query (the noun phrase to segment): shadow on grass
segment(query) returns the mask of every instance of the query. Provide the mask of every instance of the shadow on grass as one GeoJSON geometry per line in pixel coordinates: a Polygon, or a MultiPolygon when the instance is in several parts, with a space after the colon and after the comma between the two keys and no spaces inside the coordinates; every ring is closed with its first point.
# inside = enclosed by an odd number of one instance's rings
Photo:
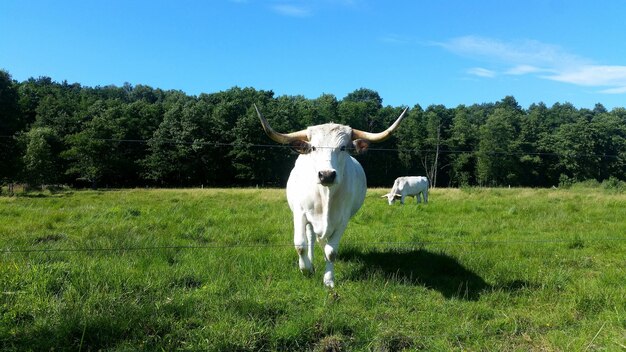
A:
{"type": "Polygon", "coordinates": [[[454,258],[444,254],[433,253],[423,249],[406,251],[400,250],[370,251],[364,252],[354,248],[346,248],[338,257],[343,261],[349,261],[361,264],[356,270],[348,274],[347,280],[367,280],[381,275],[387,280],[410,285],[420,285],[440,292],[445,298],[454,298],[473,301],[479,299],[481,293],[492,288],[480,276],[464,267],[454,258]]]}

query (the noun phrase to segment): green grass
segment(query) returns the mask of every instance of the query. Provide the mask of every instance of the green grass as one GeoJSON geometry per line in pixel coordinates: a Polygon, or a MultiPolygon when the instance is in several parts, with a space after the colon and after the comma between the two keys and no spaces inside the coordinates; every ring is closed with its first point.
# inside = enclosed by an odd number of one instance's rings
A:
{"type": "MultiPolygon", "coordinates": [[[[353,218],[343,238],[336,268],[336,290],[330,291],[323,286],[321,269],[309,278],[299,273],[292,243],[291,216],[283,190],[259,189],[78,191],[0,198],[0,350],[114,351],[163,350],[256,351],[262,350],[365,351],[427,350],[520,351],[622,351],[626,349],[626,195],[598,188],[573,188],[568,190],[478,189],[433,189],[429,205],[389,205],[380,196],[387,190],[370,188],[362,210],[353,218]]],[[[324,268],[320,249],[316,248],[315,267],[324,268]]]]}

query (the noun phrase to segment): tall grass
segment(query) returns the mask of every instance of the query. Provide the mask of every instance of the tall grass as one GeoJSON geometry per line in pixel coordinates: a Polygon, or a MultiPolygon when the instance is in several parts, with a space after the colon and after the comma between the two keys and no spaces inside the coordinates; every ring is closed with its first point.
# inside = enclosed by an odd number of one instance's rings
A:
{"type": "MultiPolygon", "coordinates": [[[[221,351],[296,350],[444,350],[548,350],[567,351],[624,350],[626,339],[626,195],[599,188],[574,188],[565,190],[499,189],[433,189],[428,204],[389,205],[379,197],[387,190],[370,189],[363,207],[351,222],[343,238],[336,268],[336,290],[330,291],[323,286],[321,271],[308,278],[298,272],[292,241],[292,223],[283,190],[262,189],[80,191],[0,198],[0,350],[198,350],[221,351]]],[[[324,267],[320,249],[316,248],[315,266],[324,267]]]]}

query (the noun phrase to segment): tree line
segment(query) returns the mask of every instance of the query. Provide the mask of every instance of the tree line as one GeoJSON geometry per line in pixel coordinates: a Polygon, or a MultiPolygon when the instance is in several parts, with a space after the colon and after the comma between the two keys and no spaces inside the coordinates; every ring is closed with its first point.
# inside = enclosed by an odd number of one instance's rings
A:
{"type": "MultiPolygon", "coordinates": [[[[276,145],[265,136],[253,107],[255,103],[276,131],[287,132],[331,121],[374,133],[383,130],[398,117],[404,107],[383,106],[382,99],[375,90],[360,88],[340,99],[328,93],[312,100],[301,96],[277,96],[271,91],[235,87],[221,92],[191,96],[176,90],[163,90],[143,85],[90,87],[54,81],[47,77],[32,78],[18,83],[7,71],[0,71],[0,183],[5,184],[18,182],[31,185],[58,184],[89,187],[261,186],[284,186],[297,155],[288,148],[276,145]]],[[[373,145],[368,153],[357,157],[366,171],[369,186],[390,186],[395,178],[402,175],[427,175],[435,187],[460,186],[510,186],[549,187],[569,182],[589,180],[626,180],[626,108],[615,108],[608,112],[600,103],[591,109],[577,108],[568,103],[557,103],[549,107],[539,102],[523,110],[513,96],[505,96],[502,101],[449,108],[442,105],[431,105],[424,109],[418,104],[411,106],[407,116],[393,137],[381,144],[373,145]]]]}

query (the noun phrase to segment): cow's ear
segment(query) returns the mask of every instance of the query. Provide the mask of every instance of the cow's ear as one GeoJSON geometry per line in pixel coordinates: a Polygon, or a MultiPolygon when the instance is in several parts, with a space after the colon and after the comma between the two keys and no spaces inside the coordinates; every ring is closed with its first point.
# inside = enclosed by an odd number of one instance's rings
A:
{"type": "Polygon", "coordinates": [[[290,147],[295,151],[300,154],[306,154],[310,153],[312,149],[311,145],[307,142],[302,140],[295,140],[291,142],[290,143],[290,147]]]}
{"type": "Polygon", "coordinates": [[[357,139],[353,141],[353,145],[355,149],[356,154],[362,154],[366,152],[368,150],[370,142],[368,140],[362,139],[357,139]]]}

